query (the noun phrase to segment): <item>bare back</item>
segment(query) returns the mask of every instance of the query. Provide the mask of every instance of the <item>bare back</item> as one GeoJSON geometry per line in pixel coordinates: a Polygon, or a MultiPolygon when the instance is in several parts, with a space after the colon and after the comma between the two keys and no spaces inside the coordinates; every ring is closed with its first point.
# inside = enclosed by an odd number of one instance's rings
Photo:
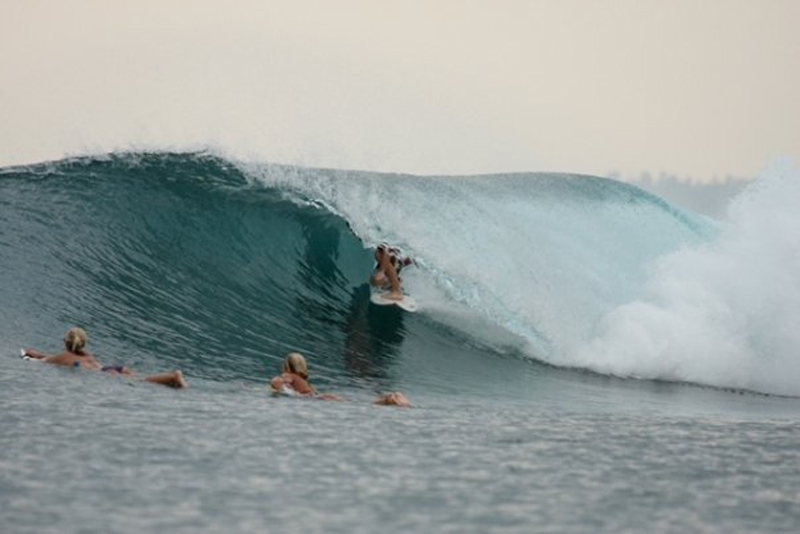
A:
{"type": "Polygon", "coordinates": [[[69,351],[65,351],[60,354],[53,356],[48,356],[42,359],[44,362],[64,366],[73,366],[77,363],[82,367],[92,370],[100,370],[102,366],[94,358],[91,354],[86,352],[80,353],[74,353],[69,351]]]}

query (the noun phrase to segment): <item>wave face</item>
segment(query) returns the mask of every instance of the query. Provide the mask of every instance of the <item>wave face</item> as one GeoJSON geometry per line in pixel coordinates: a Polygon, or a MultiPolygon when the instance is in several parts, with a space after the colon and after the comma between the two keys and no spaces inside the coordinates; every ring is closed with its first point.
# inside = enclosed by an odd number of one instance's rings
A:
{"type": "Polygon", "coordinates": [[[425,177],[241,163],[205,154],[119,154],[98,158],[82,158],[0,171],[0,278],[5,320],[3,345],[50,339],[68,324],[83,324],[107,353],[126,354],[126,361],[147,366],[179,365],[193,374],[217,381],[264,374],[264,356],[277,362],[288,349],[309,353],[323,381],[381,380],[400,371],[391,362],[405,342],[434,360],[444,345],[479,348],[478,353],[513,351],[556,366],[585,368],[619,376],[685,381],[790,394],[800,393],[800,370],[794,352],[798,344],[798,220],[791,207],[799,198],[796,183],[779,174],[744,193],[732,210],[730,222],[720,227],[626,184],[596,177],[548,174],[425,177]],[[417,268],[406,270],[404,283],[423,309],[413,316],[369,306],[366,280],[372,267],[371,246],[384,240],[396,244],[419,262],[417,268]]]}

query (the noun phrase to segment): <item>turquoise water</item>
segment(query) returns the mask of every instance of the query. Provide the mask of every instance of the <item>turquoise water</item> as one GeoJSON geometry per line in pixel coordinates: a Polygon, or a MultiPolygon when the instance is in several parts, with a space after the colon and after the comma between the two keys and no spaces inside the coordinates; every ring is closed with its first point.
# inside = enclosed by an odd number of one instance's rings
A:
{"type": "Polygon", "coordinates": [[[729,222],[718,223],[681,211],[628,185],[593,177],[539,174],[468,177],[420,177],[245,164],[203,154],[121,154],[0,170],[0,352],[0,466],[0,523],[6,532],[236,532],[306,530],[323,532],[738,531],[792,531],[800,519],[797,440],[800,432],[794,329],[797,283],[784,273],[797,267],[795,220],[780,210],[791,203],[796,189],[771,180],[735,205],[729,222]],[[22,345],[57,352],[63,332],[72,324],[87,328],[90,348],[103,363],[123,363],[143,373],[180,367],[193,386],[184,391],[24,361],[16,357],[22,345]],[[416,315],[369,305],[365,281],[372,267],[370,246],[384,239],[399,244],[419,261],[404,280],[422,307],[416,315]],[[289,349],[306,353],[317,388],[344,396],[342,403],[270,397],[265,384],[289,349]],[[402,389],[415,405],[406,410],[371,405],[376,392],[402,389]],[[751,260],[719,269],[742,254],[751,260]]]}

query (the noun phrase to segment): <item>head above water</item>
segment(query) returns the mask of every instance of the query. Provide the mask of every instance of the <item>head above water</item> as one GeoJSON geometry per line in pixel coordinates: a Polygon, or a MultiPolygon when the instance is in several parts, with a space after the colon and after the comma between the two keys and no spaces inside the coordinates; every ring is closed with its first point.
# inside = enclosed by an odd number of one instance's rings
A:
{"type": "Polygon", "coordinates": [[[70,352],[79,354],[82,353],[86,342],[86,333],[82,328],[76,327],[72,327],[64,334],[64,341],[66,349],[70,352]]]}
{"type": "Polygon", "coordinates": [[[294,352],[287,354],[283,363],[282,368],[283,372],[292,373],[297,375],[304,379],[308,379],[308,370],[306,360],[300,353],[294,352]]]}

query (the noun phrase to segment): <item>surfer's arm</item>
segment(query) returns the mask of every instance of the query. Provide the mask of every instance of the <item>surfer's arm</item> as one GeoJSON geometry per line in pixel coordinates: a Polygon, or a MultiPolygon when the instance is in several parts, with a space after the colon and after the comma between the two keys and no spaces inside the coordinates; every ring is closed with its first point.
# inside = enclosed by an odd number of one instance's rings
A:
{"type": "Polygon", "coordinates": [[[306,380],[301,377],[297,376],[292,376],[289,385],[298,393],[302,395],[306,395],[315,394],[316,390],[306,380]]]}
{"type": "Polygon", "coordinates": [[[61,355],[51,356],[46,356],[41,359],[46,363],[57,365],[71,366],[73,363],[70,358],[66,357],[62,354],[61,355]]]}
{"type": "Polygon", "coordinates": [[[25,356],[35,359],[44,359],[49,357],[45,354],[40,352],[34,349],[25,349],[24,353],[24,357],[25,356]]]}
{"type": "Polygon", "coordinates": [[[297,387],[296,383],[299,377],[296,377],[291,374],[285,373],[270,379],[270,385],[273,390],[280,390],[284,385],[300,393],[305,393],[297,387]]]}
{"type": "Polygon", "coordinates": [[[318,393],[315,387],[311,384],[304,380],[304,384],[307,389],[309,395],[310,394],[317,395],[318,393]]]}
{"type": "Polygon", "coordinates": [[[299,394],[304,395],[315,394],[316,391],[306,380],[299,376],[289,373],[285,373],[270,380],[270,385],[273,390],[280,390],[283,386],[287,386],[299,394]]]}
{"type": "Polygon", "coordinates": [[[276,376],[270,380],[270,385],[272,389],[276,390],[280,390],[284,384],[285,382],[281,376],[276,376]]]}

